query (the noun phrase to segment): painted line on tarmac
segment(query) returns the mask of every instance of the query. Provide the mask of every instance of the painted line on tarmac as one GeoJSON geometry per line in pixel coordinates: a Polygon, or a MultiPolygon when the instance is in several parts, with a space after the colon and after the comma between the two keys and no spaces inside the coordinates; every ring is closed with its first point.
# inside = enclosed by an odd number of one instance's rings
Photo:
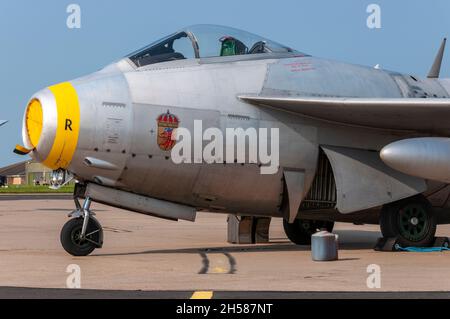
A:
{"type": "Polygon", "coordinates": [[[197,291],[195,292],[194,292],[190,299],[201,299],[205,300],[208,299],[212,299],[213,297],[213,291],[197,291]]]}

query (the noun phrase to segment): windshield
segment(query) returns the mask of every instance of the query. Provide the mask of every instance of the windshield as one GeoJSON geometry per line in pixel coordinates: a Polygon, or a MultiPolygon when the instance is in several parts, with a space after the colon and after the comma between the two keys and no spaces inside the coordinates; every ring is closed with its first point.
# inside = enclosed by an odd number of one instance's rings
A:
{"type": "Polygon", "coordinates": [[[128,56],[134,63],[138,67],[156,63],[184,59],[242,55],[269,53],[300,53],[290,48],[282,45],[275,42],[248,32],[228,27],[213,25],[193,25],[153,43],[146,47],[133,53],[128,56]]]}
{"type": "Polygon", "coordinates": [[[181,31],[158,41],[128,56],[135,64],[136,66],[141,67],[147,65],[156,63],[177,60],[196,58],[195,49],[194,51],[193,42],[188,33],[181,31]]]}
{"type": "Polygon", "coordinates": [[[213,25],[194,25],[185,29],[193,34],[198,44],[200,57],[212,57],[247,54],[254,54],[276,52],[294,52],[294,50],[270,40],[248,32],[228,27],[213,25]]]}

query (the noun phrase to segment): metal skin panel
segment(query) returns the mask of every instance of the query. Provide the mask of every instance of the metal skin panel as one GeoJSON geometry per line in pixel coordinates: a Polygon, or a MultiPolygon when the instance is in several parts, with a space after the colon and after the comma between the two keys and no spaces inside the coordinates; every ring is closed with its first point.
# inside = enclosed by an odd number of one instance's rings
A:
{"type": "Polygon", "coordinates": [[[303,171],[299,171],[286,169],[284,171],[284,177],[286,185],[288,196],[289,207],[287,220],[292,224],[295,220],[299,211],[301,203],[305,196],[305,174],[303,171]]]}
{"type": "MultiPolygon", "coordinates": [[[[136,157],[129,160],[121,181],[126,184],[157,197],[192,204],[200,208],[230,212],[250,213],[264,215],[277,214],[280,203],[282,188],[281,173],[273,175],[261,175],[257,165],[244,165],[231,163],[210,165],[192,164],[174,165],[169,158],[170,152],[161,151],[156,144],[156,136],[147,133],[151,131],[156,132],[156,117],[168,110],[179,118],[181,126],[193,132],[193,120],[202,120],[204,130],[210,127],[221,128],[224,133],[227,127],[234,128],[260,127],[259,118],[259,109],[238,101],[235,95],[242,89],[256,92],[261,89],[265,73],[265,63],[252,61],[245,65],[241,64],[226,68],[222,65],[208,65],[174,71],[146,71],[142,73],[128,74],[129,83],[140,83],[130,85],[135,105],[133,148],[136,157]],[[139,89],[146,82],[146,90],[139,89]],[[242,107],[236,107],[236,103],[242,104],[242,107]],[[171,93],[165,93],[170,87],[171,93]]],[[[268,128],[275,123],[267,121],[268,128]]]]}
{"type": "Polygon", "coordinates": [[[218,124],[219,117],[218,112],[214,111],[209,112],[168,106],[160,106],[145,104],[134,104],[134,114],[132,139],[130,145],[132,151],[132,155],[128,157],[126,165],[127,169],[123,171],[120,177],[121,181],[129,188],[141,193],[150,194],[155,197],[173,201],[193,204],[194,199],[192,191],[201,166],[198,164],[174,164],[171,159],[171,152],[161,150],[157,143],[157,136],[158,132],[157,119],[160,115],[166,113],[169,109],[171,114],[176,115],[180,121],[180,125],[193,131],[193,119],[204,119],[204,125],[214,126],[218,124]]]}
{"type": "Polygon", "coordinates": [[[134,211],[153,215],[164,218],[177,220],[181,219],[189,221],[195,221],[196,215],[196,211],[194,208],[187,206],[160,200],[111,188],[90,183],[87,187],[85,195],[98,202],[107,203],[113,206],[123,208],[134,211]]]}
{"type": "Polygon", "coordinates": [[[403,174],[388,167],[381,161],[377,152],[329,146],[322,146],[330,161],[335,176],[337,191],[337,208],[340,213],[346,214],[383,205],[383,204],[400,200],[424,192],[427,188],[426,182],[422,179],[403,174]]]}
{"type": "Polygon", "coordinates": [[[260,61],[245,61],[228,64],[217,64],[193,65],[189,63],[184,67],[178,65],[172,68],[168,66],[163,69],[154,69],[125,73],[129,86],[133,102],[139,104],[147,104],[176,107],[182,107],[206,110],[217,110],[224,114],[232,113],[258,118],[260,112],[258,108],[237,100],[236,94],[246,92],[257,93],[261,91],[266,74],[268,60],[260,61]]]}
{"type": "Polygon", "coordinates": [[[95,176],[99,176],[112,181],[117,181],[131,153],[130,144],[132,121],[132,105],[126,81],[122,73],[112,73],[104,75],[100,73],[76,80],[72,82],[78,94],[80,107],[80,130],[77,149],[69,169],[81,180],[93,181],[95,176]],[[115,166],[117,170],[101,169],[87,166],[83,160],[87,157],[91,157],[108,162],[115,166]]]}
{"type": "Polygon", "coordinates": [[[447,93],[448,94],[450,95],[450,79],[439,79],[437,80],[436,80],[445,90],[447,93]]]}
{"type": "Polygon", "coordinates": [[[444,88],[441,84],[440,80],[431,79],[425,78],[421,78],[408,75],[398,74],[392,74],[395,81],[399,87],[402,93],[402,96],[406,98],[448,98],[449,96],[448,92],[444,88]]]}
{"type": "Polygon", "coordinates": [[[252,215],[267,216],[281,216],[279,212],[279,207],[282,197],[282,177],[280,173],[273,175],[261,175],[258,165],[247,164],[245,165],[237,164],[211,164],[207,166],[203,166],[193,188],[193,194],[196,198],[196,205],[205,209],[226,213],[243,214],[251,213],[252,215]]]}
{"type": "Polygon", "coordinates": [[[371,68],[311,57],[299,57],[279,60],[269,66],[269,75],[262,91],[260,95],[277,95],[286,96],[293,95],[310,96],[359,97],[363,98],[374,97],[402,97],[400,92],[394,81],[388,72],[371,68]]]}
{"type": "MultiPolygon", "coordinates": [[[[197,206],[213,210],[232,213],[244,213],[251,212],[256,215],[266,216],[277,215],[281,199],[282,187],[282,182],[281,169],[277,174],[269,175],[261,175],[259,166],[255,164],[241,164],[227,161],[226,164],[208,164],[200,165],[200,169],[192,191],[197,206]]],[[[239,128],[246,129],[252,127],[257,128],[261,127],[261,122],[256,119],[236,114],[221,115],[220,122],[215,127],[221,128],[222,132],[226,132],[226,128],[239,128]]],[[[266,128],[271,126],[265,125],[266,128]]],[[[226,146],[224,143],[224,150],[226,146]]]]}

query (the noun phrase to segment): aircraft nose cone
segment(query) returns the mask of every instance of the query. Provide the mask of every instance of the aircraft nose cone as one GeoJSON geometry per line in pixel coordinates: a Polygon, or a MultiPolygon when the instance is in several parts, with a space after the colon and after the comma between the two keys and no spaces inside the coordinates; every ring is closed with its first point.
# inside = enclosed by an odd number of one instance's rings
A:
{"type": "Polygon", "coordinates": [[[25,148],[33,151],[29,155],[37,161],[54,170],[67,168],[71,160],[77,144],[79,129],[79,112],[78,97],[76,91],[69,82],[64,82],[47,88],[36,93],[30,100],[26,108],[23,121],[22,135],[25,148]]]}

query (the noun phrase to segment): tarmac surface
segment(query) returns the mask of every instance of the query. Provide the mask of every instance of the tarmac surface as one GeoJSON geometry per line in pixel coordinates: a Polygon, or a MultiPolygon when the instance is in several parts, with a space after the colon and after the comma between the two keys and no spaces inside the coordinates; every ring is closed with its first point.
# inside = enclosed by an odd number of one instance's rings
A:
{"type": "MultiPolygon", "coordinates": [[[[193,291],[143,291],[121,290],[68,289],[34,288],[0,287],[0,299],[129,299],[189,299],[199,292],[193,291]]],[[[450,292],[435,292],[431,291],[423,292],[312,292],[308,291],[304,292],[278,291],[215,291],[211,293],[211,299],[304,299],[309,300],[322,299],[408,299],[434,300],[435,299],[450,299],[450,292]]]]}
{"type": "MultiPolygon", "coordinates": [[[[347,224],[337,224],[335,229],[340,241],[339,262],[312,262],[309,247],[292,245],[285,237],[280,219],[273,220],[270,233],[271,240],[269,244],[251,245],[232,245],[226,243],[227,226],[226,215],[199,213],[196,222],[171,222],[98,204],[92,206],[104,228],[104,247],[87,257],[72,257],[65,252],[59,242],[59,234],[62,227],[68,220],[67,214],[74,209],[73,201],[64,197],[41,197],[31,198],[20,196],[0,196],[0,298],[196,298],[446,298],[450,298],[450,252],[425,253],[377,252],[372,249],[380,235],[379,227],[370,225],[358,226],[347,224]],[[381,272],[379,288],[369,288],[367,284],[371,265],[378,265],[381,272]],[[71,278],[73,265],[79,266],[81,273],[81,289],[64,289],[72,285],[71,278]]],[[[450,225],[439,225],[438,236],[450,236],[450,225]]]]}

